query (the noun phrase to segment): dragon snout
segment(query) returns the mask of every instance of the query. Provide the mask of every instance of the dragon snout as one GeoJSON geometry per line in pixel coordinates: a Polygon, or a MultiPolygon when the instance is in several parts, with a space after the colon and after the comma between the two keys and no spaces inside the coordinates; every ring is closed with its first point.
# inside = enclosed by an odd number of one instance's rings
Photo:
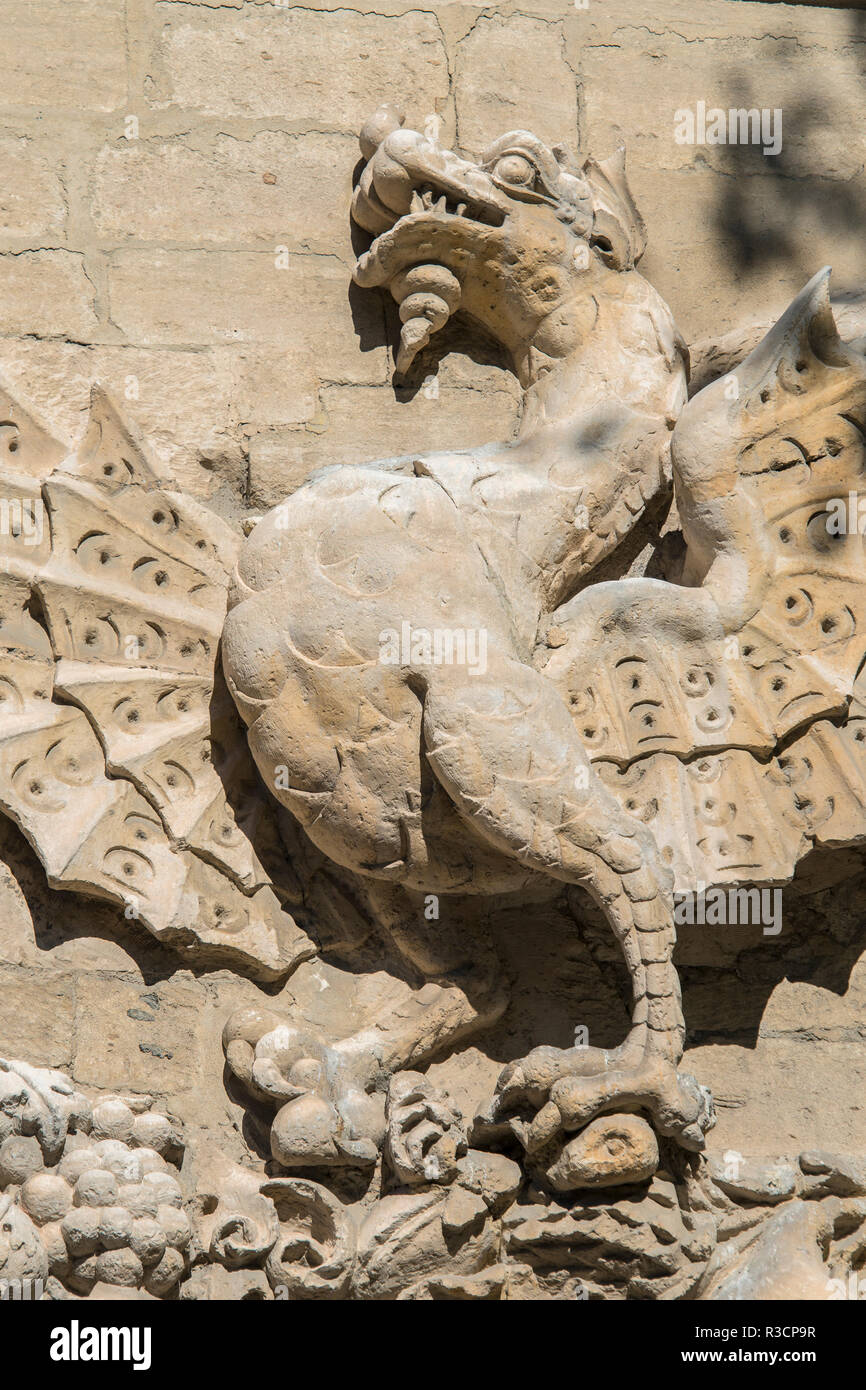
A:
{"type": "Polygon", "coordinates": [[[402,217],[413,212],[433,211],[435,206],[443,214],[462,216],[500,226],[507,212],[492,181],[480,167],[439,145],[435,139],[403,126],[403,114],[389,104],[378,109],[362,129],[359,145],[367,161],[353,196],[352,215],[356,223],[376,236],[389,229],[402,217]]]}
{"type": "Polygon", "coordinates": [[[360,286],[387,285],[398,304],[402,326],[396,365],[398,372],[405,373],[420,350],[459,307],[462,290],[459,278],[447,263],[450,248],[476,246],[492,226],[501,226],[508,211],[486,171],[440,146],[435,139],[404,127],[402,113],[388,105],[379,108],[365,125],[359,139],[366,162],[353,197],[352,214],[355,222],[375,237],[372,247],[358,258],[353,278],[360,286]]]}

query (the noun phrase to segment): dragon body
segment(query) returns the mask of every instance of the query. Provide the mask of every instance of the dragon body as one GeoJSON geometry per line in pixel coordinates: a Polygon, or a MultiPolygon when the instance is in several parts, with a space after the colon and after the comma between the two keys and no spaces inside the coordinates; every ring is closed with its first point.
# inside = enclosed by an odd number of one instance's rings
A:
{"type": "MultiPolygon", "coordinates": [[[[243,545],[189,501],[165,489],[101,396],[85,446],[70,460],[11,402],[17,457],[6,464],[26,497],[47,500],[51,528],[38,554],[9,543],[3,571],[5,670],[16,718],[0,736],[0,800],[40,851],[53,883],[130,903],[157,934],[189,951],[226,952],[273,979],[314,949],[282,906],[272,808],[280,802],[329,861],[387,891],[481,895],[552,879],[585,888],[602,909],[623,951],[633,988],[632,1028],[618,1049],[540,1047],[506,1069],[477,1133],[516,1135],[531,1157],[604,1112],[644,1111],[662,1135],[699,1150],[713,1118],[709,1093],[679,1069],[685,1034],[675,965],[674,895],[713,885],[783,884],[814,845],[860,844],[866,835],[861,664],[866,653],[863,538],[828,527],[828,506],[855,487],[864,467],[866,362],[838,337],[822,271],[737,369],[687,403],[688,355],[667,306],[637,270],[646,235],[627,186],[622,158],[580,164],[521,130],[500,138],[477,164],[410,130],[386,107],[365,126],[353,217],[373,238],[354,269],[361,287],[387,287],[401,308],[401,371],[458,309],[495,336],[510,355],[525,394],[518,437],[483,447],[322,469],[257,524],[243,545]],[[642,577],[626,571],[674,492],[683,546],[672,562],[658,549],[642,577]],[[221,633],[222,669],[267,796],[261,796],[216,667],[221,633]],[[74,835],[68,814],[71,784],[88,789],[74,835]],[[219,900],[222,913],[202,928],[203,904],[219,900]],[[60,754],[73,739],[73,770],[60,754]]],[[[382,1140],[381,1076],[425,1061],[496,1018],[506,1003],[485,947],[397,912],[390,930],[420,983],[412,1006],[335,1045],[255,1008],[231,1018],[224,1039],[229,1066],[257,1099],[279,1108],[272,1151],[286,1165],[373,1162],[382,1140]]]]}

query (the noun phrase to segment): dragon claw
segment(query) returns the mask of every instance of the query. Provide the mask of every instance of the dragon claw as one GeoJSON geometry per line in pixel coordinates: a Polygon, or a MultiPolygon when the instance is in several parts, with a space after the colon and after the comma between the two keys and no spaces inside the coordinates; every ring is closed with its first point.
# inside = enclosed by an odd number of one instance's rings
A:
{"type": "MultiPolygon", "coordinates": [[[[706,1132],[716,1123],[710,1092],[687,1073],[680,1073],[672,1060],[647,1051],[635,1066],[606,1067],[592,1072],[586,1070],[586,1048],[562,1052],[551,1048],[537,1050],[521,1061],[510,1064],[500,1078],[496,1094],[484,1120],[506,1127],[520,1140],[528,1154],[537,1154],[559,1137],[579,1132],[600,1114],[645,1111],[659,1134],[672,1139],[690,1152],[704,1149],[706,1132]],[[531,1120],[509,1112],[529,1107],[536,1109],[531,1120]],[[568,1069],[575,1053],[579,1054],[579,1070],[568,1069]]],[[[615,1054],[606,1053],[608,1065],[615,1054]]]]}

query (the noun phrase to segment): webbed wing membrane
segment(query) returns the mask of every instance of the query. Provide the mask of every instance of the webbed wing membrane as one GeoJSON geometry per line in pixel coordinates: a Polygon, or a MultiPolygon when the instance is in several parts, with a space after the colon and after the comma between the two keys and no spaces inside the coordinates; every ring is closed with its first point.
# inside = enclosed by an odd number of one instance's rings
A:
{"type": "Polygon", "coordinates": [[[829,302],[829,272],[823,271],[805,288],[779,322],[736,370],[693,397],[675,428],[673,446],[678,508],[688,552],[681,587],[648,580],[598,586],[569,603],[554,619],[566,640],[544,659],[545,670],[570,697],[576,721],[597,769],[629,811],[651,825],[683,891],[699,884],[785,882],[811,847],[866,844],[866,678],[860,673],[866,654],[866,543],[858,525],[857,504],[866,474],[866,359],[839,339],[829,302]]]}
{"type": "Polygon", "coordinates": [[[220,519],[163,485],[105,396],[95,388],[88,432],[79,452],[70,458],[7,395],[0,400],[0,509],[0,705],[0,808],[17,823],[39,856],[51,885],[110,900],[183,953],[231,962],[265,978],[276,978],[314,952],[314,946],[282,907],[262,858],[272,862],[276,831],[217,663],[228,581],[238,541],[220,519]]]}

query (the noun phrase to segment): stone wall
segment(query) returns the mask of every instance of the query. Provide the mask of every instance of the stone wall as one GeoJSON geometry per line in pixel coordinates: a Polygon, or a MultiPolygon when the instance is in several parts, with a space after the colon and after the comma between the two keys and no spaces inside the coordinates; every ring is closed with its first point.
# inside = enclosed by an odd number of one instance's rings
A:
{"type": "MultiPolygon", "coordinates": [[[[79,441],[92,381],[102,381],[181,485],[232,517],[276,501],[318,466],[501,438],[515,427],[520,393],[491,344],[452,325],[437,338],[408,385],[392,382],[396,313],[374,293],[353,290],[348,202],[360,123],[385,98],[405,101],[413,125],[438,118],[443,138],[474,154],[499,133],[519,125],[601,157],[626,141],[633,189],[650,229],[644,271],[669,302],[689,343],[727,333],[743,322],[772,319],[818,267],[832,262],[837,292],[862,288],[865,142],[866,12],[849,8],[712,0],[662,0],[646,11],[629,0],[417,7],[394,0],[338,8],[217,0],[4,0],[4,83],[0,106],[0,372],[61,439],[79,441]],[[678,146],[673,111],[699,102],[783,109],[784,152],[773,162],[753,148],[678,146]]],[[[221,1092],[220,1028],[229,1009],[260,997],[256,987],[225,972],[190,974],[127,924],[119,945],[116,912],[47,891],[34,857],[5,822],[0,835],[0,1040],[10,1055],[67,1068],[88,1087],[144,1089],[170,1102],[192,1123],[213,1124],[240,1155],[239,1108],[221,1092]]],[[[693,1066],[719,1097],[721,1121],[710,1142],[771,1153],[809,1143],[848,1148],[866,1143],[862,1053],[864,968],[856,935],[864,897],[850,886],[792,909],[793,937],[772,948],[758,939],[680,943],[693,1066]],[[842,1075],[850,1090],[828,1110],[824,1098],[842,1075]]],[[[615,949],[598,966],[587,949],[569,945],[563,911],[545,906],[548,922],[559,1033],[544,1040],[566,1043],[578,987],[586,1010],[607,1010],[615,949]]],[[[477,1100],[503,1061],[539,1039],[533,1028],[551,1001],[538,978],[503,1026],[490,1059],[471,1050],[451,1066],[450,1085],[477,1100]]],[[[321,965],[310,965],[285,990],[315,999],[321,965]]],[[[611,1043],[626,1014],[613,1003],[611,1043]]]]}
{"type": "Polygon", "coordinates": [[[747,318],[774,315],[819,266],[833,263],[837,292],[857,287],[862,276],[862,175],[866,145],[860,112],[866,78],[866,14],[860,10],[708,0],[700,5],[664,0],[643,13],[629,0],[413,7],[398,0],[333,9],[250,0],[46,0],[20,5],[2,7],[6,80],[0,109],[0,370],[70,442],[80,435],[90,380],[99,379],[123,399],[159,457],[194,492],[258,506],[275,501],[317,465],[487,439],[512,427],[519,404],[515,384],[483,341],[466,357],[447,334],[421,365],[438,376],[438,393],[392,385],[394,314],[375,296],[350,289],[352,254],[347,206],[360,123],[383,98],[404,100],[411,124],[438,117],[443,139],[476,154],[497,134],[519,125],[602,158],[624,140],[633,187],[651,232],[645,272],[670,303],[689,343],[730,330],[747,318]],[[687,147],[674,142],[674,110],[700,101],[783,109],[785,145],[775,161],[749,146],[687,147]]]}

